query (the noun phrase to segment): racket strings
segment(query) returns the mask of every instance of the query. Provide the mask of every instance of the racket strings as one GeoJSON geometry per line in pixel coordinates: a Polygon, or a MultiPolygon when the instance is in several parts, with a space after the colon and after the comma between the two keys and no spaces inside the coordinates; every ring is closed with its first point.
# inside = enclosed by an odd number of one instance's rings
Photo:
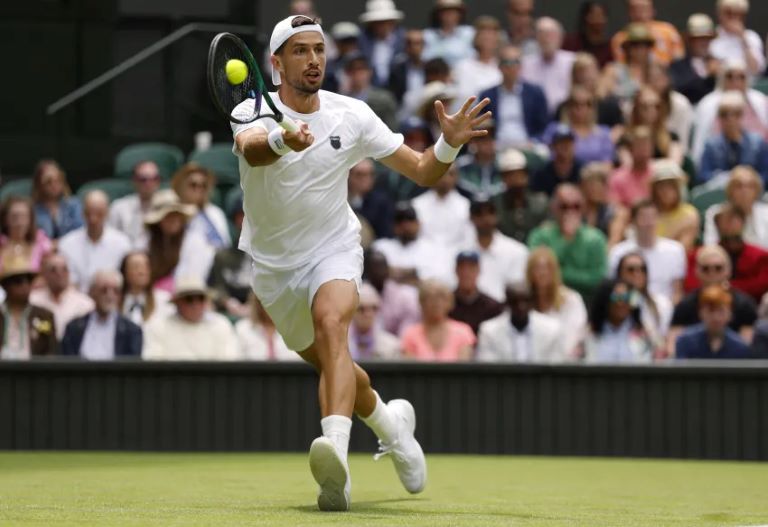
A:
{"type": "Polygon", "coordinates": [[[209,66],[213,83],[211,87],[215,98],[222,111],[228,115],[233,115],[233,111],[245,101],[253,100],[253,105],[248,104],[240,108],[234,116],[238,121],[249,122],[257,118],[261,105],[261,99],[260,95],[263,90],[260,77],[254,74],[255,66],[252,62],[251,58],[235,40],[226,37],[218,40],[213,53],[213,61],[209,66]],[[245,63],[248,68],[248,73],[245,80],[241,84],[234,85],[229,82],[226,73],[226,63],[233,58],[245,63]]]}

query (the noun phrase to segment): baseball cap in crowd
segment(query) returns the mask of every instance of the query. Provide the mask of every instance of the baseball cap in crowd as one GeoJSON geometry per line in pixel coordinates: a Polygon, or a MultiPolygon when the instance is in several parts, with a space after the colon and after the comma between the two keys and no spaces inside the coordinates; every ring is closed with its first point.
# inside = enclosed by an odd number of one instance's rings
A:
{"type": "Polygon", "coordinates": [[[708,15],[700,13],[695,13],[688,18],[687,25],[687,30],[688,36],[693,38],[704,37],[715,38],[716,34],[713,21],[708,15]]]}
{"type": "Polygon", "coordinates": [[[356,39],[360,38],[361,32],[358,26],[352,22],[342,21],[332,26],[331,33],[332,38],[337,41],[356,39]]]}
{"type": "MultiPolygon", "coordinates": [[[[294,15],[285,18],[276,24],[273,30],[270,40],[270,53],[275,54],[278,49],[290,38],[295,35],[304,32],[311,31],[318,32],[324,39],[324,33],[317,19],[313,19],[304,15],[294,15]]],[[[279,72],[272,67],[272,83],[276,86],[281,84],[279,72]]]]}
{"type": "Polygon", "coordinates": [[[497,158],[497,167],[500,172],[507,172],[519,170],[525,170],[527,166],[527,161],[525,155],[517,149],[510,148],[500,153],[497,158]]]}
{"type": "Polygon", "coordinates": [[[466,262],[479,263],[479,256],[478,252],[469,250],[459,252],[456,258],[456,263],[457,265],[461,263],[466,262]]]}
{"type": "Polygon", "coordinates": [[[575,135],[573,131],[569,125],[562,123],[563,124],[558,124],[554,131],[550,140],[550,145],[551,145],[561,140],[566,139],[575,140],[575,135]]]}
{"type": "Polygon", "coordinates": [[[395,205],[394,220],[395,222],[408,221],[416,221],[418,220],[416,212],[412,205],[408,202],[401,202],[395,205]]]}

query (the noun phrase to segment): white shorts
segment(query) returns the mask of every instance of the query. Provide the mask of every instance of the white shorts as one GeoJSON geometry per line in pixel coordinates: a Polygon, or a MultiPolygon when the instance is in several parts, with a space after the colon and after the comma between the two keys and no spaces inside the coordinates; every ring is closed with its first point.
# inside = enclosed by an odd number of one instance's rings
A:
{"type": "Polygon", "coordinates": [[[358,245],[353,248],[347,248],[319,258],[300,268],[286,271],[277,271],[253,264],[252,288],[267,312],[274,322],[277,329],[290,349],[300,352],[310,347],[314,341],[314,329],[311,308],[315,294],[322,285],[330,281],[339,279],[343,280],[354,281],[359,291],[363,266],[363,254],[362,247],[358,245]]]}

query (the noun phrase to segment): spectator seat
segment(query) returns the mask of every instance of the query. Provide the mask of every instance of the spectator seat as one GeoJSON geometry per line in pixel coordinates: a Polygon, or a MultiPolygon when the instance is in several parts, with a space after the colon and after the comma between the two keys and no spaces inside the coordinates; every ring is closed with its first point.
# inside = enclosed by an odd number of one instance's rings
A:
{"type": "Polygon", "coordinates": [[[0,188],[0,201],[1,201],[8,197],[13,196],[31,197],[32,182],[32,178],[10,178],[7,182],[5,177],[3,177],[4,182],[0,188]]]}
{"type": "Polygon", "coordinates": [[[184,153],[176,146],[164,143],[137,143],[124,148],[116,155],[115,162],[114,176],[118,178],[131,178],[133,168],[138,161],[151,160],[157,163],[161,176],[164,180],[168,180],[173,174],[184,162],[184,153]]]}
{"type": "Polygon", "coordinates": [[[231,186],[239,183],[240,179],[239,172],[238,159],[232,152],[232,143],[215,143],[209,149],[202,151],[195,151],[191,153],[188,159],[189,162],[194,162],[213,171],[216,175],[218,184],[224,186],[231,186]]]}
{"type": "Polygon", "coordinates": [[[133,183],[130,179],[112,178],[106,178],[87,182],[80,186],[77,191],[77,196],[81,199],[90,191],[98,189],[104,191],[112,201],[130,194],[134,192],[134,187],[133,183]]]}

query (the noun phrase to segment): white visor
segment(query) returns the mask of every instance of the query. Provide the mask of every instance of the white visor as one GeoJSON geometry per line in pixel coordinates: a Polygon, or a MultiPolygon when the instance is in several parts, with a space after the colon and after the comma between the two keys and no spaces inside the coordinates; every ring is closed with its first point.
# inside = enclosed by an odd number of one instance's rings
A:
{"type": "MultiPolygon", "coordinates": [[[[309,24],[296,27],[292,27],[292,23],[294,19],[303,15],[294,15],[286,18],[277,23],[273,30],[270,40],[270,52],[273,56],[277,50],[291,37],[299,33],[310,31],[318,32],[324,38],[324,34],[319,24],[309,24]]],[[[281,84],[280,73],[272,65],[272,83],[276,86],[281,84]]]]}

